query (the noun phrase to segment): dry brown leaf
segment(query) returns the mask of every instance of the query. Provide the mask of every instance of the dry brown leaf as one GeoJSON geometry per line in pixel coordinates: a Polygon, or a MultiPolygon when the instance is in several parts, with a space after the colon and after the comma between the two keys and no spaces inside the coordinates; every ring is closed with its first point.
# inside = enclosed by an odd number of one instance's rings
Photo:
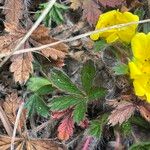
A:
{"type": "Polygon", "coordinates": [[[108,119],[109,121],[109,125],[110,123],[113,127],[114,126],[119,123],[120,125],[125,121],[129,119],[134,112],[136,108],[136,107],[135,105],[129,102],[123,101],[111,112],[111,114],[108,119]]]}
{"type": "MultiPolygon", "coordinates": [[[[0,135],[0,150],[9,150],[11,145],[11,138],[8,136],[6,136],[0,135]]],[[[23,140],[23,138],[15,138],[15,142],[14,142],[16,150],[17,149],[16,145],[19,145],[23,140]]],[[[21,150],[23,149],[19,149],[17,150],[21,150]]]]}
{"type": "Polygon", "coordinates": [[[142,106],[142,105],[138,107],[138,109],[141,115],[149,122],[150,122],[150,105],[149,104],[145,104],[145,105],[142,106]]]}
{"type": "Polygon", "coordinates": [[[11,23],[5,23],[5,29],[7,32],[8,33],[2,36],[0,36],[0,54],[3,54],[11,52],[11,51],[16,45],[18,41],[21,37],[23,37],[26,32],[24,29],[20,28],[16,28],[16,27],[13,23],[9,24],[11,23]]]}
{"type": "MultiPolygon", "coordinates": [[[[15,123],[17,112],[19,108],[21,100],[21,99],[16,92],[14,92],[12,93],[6,97],[6,98],[2,106],[3,106],[3,108],[10,122],[14,125],[15,123]]],[[[22,114],[19,122],[18,129],[20,131],[24,124],[25,118],[25,114],[22,114]]]]}
{"type": "Polygon", "coordinates": [[[113,8],[120,5],[124,5],[126,1],[127,0],[96,0],[99,1],[105,8],[106,6],[113,7],[113,8]]]}
{"type": "Polygon", "coordinates": [[[79,8],[82,4],[82,0],[70,0],[71,4],[71,6],[70,7],[75,10],[79,8]]]}
{"type": "Polygon", "coordinates": [[[6,22],[15,24],[17,27],[19,23],[19,19],[23,18],[22,17],[23,7],[22,7],[23,5],[22,0],[5,0],[5,4],[4,7],[8,9],[5,9],[4,13],[6,14],[5,19],[6,22]]]}
{"type": "Polygon", "coordinates": [[[14,76],[15,82],[19,82],[20,84],[24,84],[28,79],[33,70],[32,61],[33,61],[33,57],[31,52],[28,53],[20,54],[12,57],[11,62],[12,60],[12,63],[10,67],[10,71],[14,73],[14,76]]]}
{"type": "MultiPolygon", "coordinates": [[[[57,144],[54,140],[46,139],[31,139],[19,138],[15,138],[15,150],[22,150],[24,146],[24,149],[27,150],[65,150],[65,146],[64,148],[61,144],[57,144]]],[[[11,141],[11,137],[5,136],[0,135],[0,150],[8,150],[10,149],[11,141]]]]}
{"type": "MultiPolygon", "coordinates": [[[[39,26],[33,33],[31,36],[32,41],[31,39],[31,41],[34,46],[39,46],[52,43],[55,42],[59,41],[58,40],[53,38],[49,35],[49,31],[46,27],[42,26],[39,26]]],[[[49,48],[47,48],[40,51],[44,54],[45,57],[50,57],[55,60],[60,59],[58,58],[63,59],[64,59],[66,55],[68,52],[69,47],[65,44],[63,43],[59,43],[61,44],[58,44],[49,48]]]]}
{"type": "Polygon", "coordinates": [[[96,23],[98,19],[100,14],[102,13],[99,9],[99,5],[92,0],[84,0],[83,3],[83,7],[82,5],[83,11],[83,18],[87,19],[88,22],[91,26],[96,24],[96,23]]]}

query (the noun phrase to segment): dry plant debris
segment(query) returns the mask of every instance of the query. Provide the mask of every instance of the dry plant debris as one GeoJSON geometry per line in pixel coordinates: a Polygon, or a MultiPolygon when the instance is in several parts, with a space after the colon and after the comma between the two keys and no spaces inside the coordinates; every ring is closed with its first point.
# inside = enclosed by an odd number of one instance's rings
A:
{"type": "MultiPolygon", "coordinates": [[[[108,149],[123,149],[136,150],[134,149],[146,150],[150,149],[150,136],[148,132],[150,129],[150,81],[150,54],[149,50],[150,36],[150,28],[149,22],[139,25],[138,23],[123,27],[119,27],[99,33],[92,34],[89,38],[82,35],[94,29],[101,29],[122,23],[129,23],[149,18],[149,1],[133,0],[57,0],[47,14],[40,25],[35,29],[27,40],[22,45],[21,49],[23,50],[42,46],[60,41],[61,43],[32,52],[13,54],[4,66],[0,70],[0,121],[0,149],[5,150],[13,148],[17,150],[66,150],[72,149],[85,150],[108,149]],[[81,38],[73,41],[69,39],[76,39],[76,36],[81,38]],[[59,40],[66,39],[65,44],[59,40]]],[[[0,2],[2,10],[0,16],[0,57],[0,62],[4,61],[5,57],[11,53],[34,25],[37,18],[49,4],[47,0],[4,0],[0,2]]]]}

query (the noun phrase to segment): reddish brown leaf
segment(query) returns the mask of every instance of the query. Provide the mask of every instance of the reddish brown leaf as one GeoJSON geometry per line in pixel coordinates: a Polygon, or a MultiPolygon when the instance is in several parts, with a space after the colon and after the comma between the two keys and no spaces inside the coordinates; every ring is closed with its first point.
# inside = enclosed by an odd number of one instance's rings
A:
{"type": "Polygon", "coordinates": [[[87,19],[88,22],[91,26],[96,24],[96,23],[98,19],[100,14],[102,13],[99,9],[99,5],[92,0],[84,0],[83,3],[83,7],[82,5],[83,11],[83,18],[87,19]]]}
{"type": "Polygon", "coordinates": [[[83,128],[87,128],[89,124],[89,122],[88,118],[86,118],[81,122],[80,122],[79,126],[83,128]]]}
{"type": "Polygon", "coordinates": [[[66,109],[66,110],[54,112],[52,112],[52,118],[54,119],[58,119],[62,118],[62,117],[70,112],[70,109],[66,109]]]}
{"type": "Polygon", "coordinates": [[[120,124],[121,124],[125,121],[129,119],[134,112],[136,108],[136,106],[135,106],[131,103],[130,102],[122,101],[115,109],[115,111],[114,109],[108,119],[109,121],[109,125],[110,123],[113,127],[114,126],[119,123],[120,124]]]}
{"type": "MultiPolygon", "coordinates": [[[[53,38],[49,35],[49,31],[46,27],[42,26],[39,26],[33,33],[31,36],[32,40],[31,41],[34,46],[39,46],[52,43],[55,42],[59,41],[58,40],[53,38]]],[[[54,46],[41,50],[41,51],[44,55],[46,57],[50,57],[55,60],[60,59],[64,59],[67,53],[69,48],[66,44],[62,43],[61,43],[59,44],[58,44],[54,46]]]]}
{"type": "Polygon", "coordinates": [[[96,0],[98,1],[103,5],[101,6],[107,7],[105,6],[114,7],[121,5],[122,5],[127,1],[125,0],[96,0]]]}
{"type": "Polygon", "coordinates": [[[22,18],[23,6],[22,0],[6,0],[5,3],[4,7],[8,9],[5,9],[4,13],[6,14],[5,19],[7,20],[5,20],[6,22],[15,24],[17,27],[19,23],[19,19],[20,19],[22,18]]]}
{"type": "Polygon", "coordinates": [[[147,105],[143,105],[142,107],[142,105],[138,107],[138,109],[141,115],[149,122],[150,122],[150,105],[148,103],[147,105]]]}
{"type": "Polygon", "coordinates": [[[31,72],[32,74],[33,67],[32,69],[32,64],[33,58],[32,53],[29,52],[29,53],[20,54],[15,56],[13,56],[12,60],[11,58],[12,63],[10,67],[10,71],[14,73],[14,76],[15,82],[19,82],[20,84],[24,84],[28,79],[30,75],[31,72]]]}
{"type": "Polygon", "coordinates": [[[58,138],[61,140],[65,140],[65,141],[69,139],[73,134],[73,130],[74,126],[73,118],[71,117],[67,117],[61,121],[61,123],[58,128],[58,138]]]}

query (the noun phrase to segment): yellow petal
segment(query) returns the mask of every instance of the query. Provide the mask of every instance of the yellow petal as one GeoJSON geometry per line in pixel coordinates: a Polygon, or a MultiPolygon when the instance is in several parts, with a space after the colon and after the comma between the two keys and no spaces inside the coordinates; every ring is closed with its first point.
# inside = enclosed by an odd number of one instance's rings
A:
{"type": "Polygon", "coordinates": [[[149,56],[150,56],[150,52],[148,46],[148,39],[146,35],[147,34],[141,33],[137,33],[139,34],[136,34],[133,38],[131,42],[132,49],[134,57],[140,60],[143,60],[149,56]]]}
{"type": "Polygon", "coordinates": [[[139,76],[140,75],[142,75],[142,72],[141,71],[136,64],[132,61],[131,61],[128,63],[130,71],[130,75],[131,79],[133,79],[139,76]]]}
{"type": "Polygon", "coordinates": [[[113,33],[109,35],[106,39],[107,43],[112,43],[116,41],[116,39],[117,41],[119,37],[118,36],[116,33],[113,33]]]}
{"type": "Polygon", "coordinates": [[[133,82],[135,93],[137,96],[143,96],[147,93],[146,92],[143,86],[141,85],[143,85],[140,79],[135,79],[133,82]],[[140,81],[139,82],[139,80],[140,80],[140,81]]]}

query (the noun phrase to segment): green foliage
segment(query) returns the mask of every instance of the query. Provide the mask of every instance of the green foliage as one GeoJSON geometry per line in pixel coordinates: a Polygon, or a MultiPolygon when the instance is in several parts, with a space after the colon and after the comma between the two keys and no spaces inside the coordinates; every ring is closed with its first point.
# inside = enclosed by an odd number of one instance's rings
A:
{"type": "Polygon", "coordinates": [[[129,150],[150,150],[150,142],[142,142],[135,144],[130,147],[129,150]]]}
{"type": "Polygon", "coordinates": [[[96,100],[100,98],[105,96],[106,92],[105,89],[101,88],[92,88],[89,93],[88,96],[89,100],[91,101],[92,100],[96,100]]]}
{"type": "Polygon", "coordinates": [[[36,94],[35,94],[31,96],[30,97],[27,101],[25,105],[25,109],[26,107],[28,111],[28,114],[26,115],[30,116],[35,113],[35,112],[44,117],[48,117],[49,113],[49,108],[48,107],[40,96],[36,94]]]}
{"type": "Polygon", "coordinates": [[[81,89],[77,88],[78,87],[74,84],[72,82],[69,78],[63,71],[56,69],[51,70],[50,79],[52,85],[65,92],[69,94],[69,95],[57,97],[50,99],[50,103],[49,106],[52,111],[58,111],[66,109],[71,107],[74,109],[73,112],[73,118],[75,122],[79,124],[85,117],[86,112],[87,110],[87,106],[89,101],[98,99],[104,97],[105,93],[105,91],[103,88],[99,88],[93,87],[93,82],[96,72],[96,70],[94,64],[91,60],[90,60],[86,62],[81,71],[81,77],[83,89],[86,91],[81,91],[81,89]]]}
{"type": "Polygon", "coordinates": [[[50,81],[44,78],[40,77],[33,77],[31,78],[30,78],[29,82],[27,84],[27,89],[40,95],[44,95],[53,91],[54,89],[52,86],[50,81]]]}
{"type": "Polygon", "coordinates": [[[102,133],[104,125],[106,125],[108,116],[108,114],[104,114],[99,118],[101,119],[95,120],[92,121],[88,130],[88,134],[92,135],[93,137],[100,138],[102,135],[102,133]]]}
{"type": "Polygon", "coordinates": [[[121,124],[120,129],[122,133],[122,135],[127,136],[131,135],[132,129],[132,127],[130,121],[128,119],[128,121],[121,124]]]}
{"type": "Polygon", "coordinates": [[[57,69],[53,69],[52,71],[51,69],[51,74],[50,79],[53,85],[59,89],[67,93],[72,94],[82,95],[82,94],[81,90],[78,89],[76,85],[72,83],[72,82],[66,74],[62,71],[57,69]]]}
{"type": "Polygon", "coordinates": [[[56,97],[51,100],[49,101],[51,101],[50,105],[49,105],[52,111],[54,110],[57,111],[69,108],[71,106],[75,105],[81,101],[81,99],[79,99],[79,98],[72,95],[66,95],[68,96],[64,96],[56,97]]]}
{"type": "Polygon", "coordinates": [[[144,24],[143,25],[143,32],[147,34],[148,33],[150,32],[150,23],[149,22],[144,24]]]}
{"type": "MultiPolygon", "coordinates": [[[[63,15],[62,15],[68,8],[67,6],[60,4],[56,2],[55,3],[47,15],[43,21],[43,24],[44,22],[45,26],[50,27],[52,26],[52,22],[54,22],[58,25],[64,22],[63,15]]],[[[35,17],[38,18],[41,14],[42,11],[46,8],[48,3],[42,3],[44,4],[40,4],[39,9],[39,11],[37,11],[35,17]]]]}
{"type": "Polygon", "coordinates": [[[73,113],[73,117],[74,121],[78,124],[85,118],[85,114],[87,110],[87,105],[85,100],[81,100],[81,102],[76,105],[74,110],[73,113]]]}
{"type": "Polygon", "coordinates": [[[88,60],[83,67],[81,71],[81,77],[82,85],[84,89],[86,92],[87,93],[89,93],[92,86],[93,80],[96,73],[96,69],[94,63],[90,60],[88,60]]]}
{"type": "Polygon", "coordinates": [[[143,118],[139,116],[132,116],[130,119],[131,123],[139,126],[143,128],[143,129],[150,130],[150,127],[149,122],[148,122],[143,118]]]}
{"type": "Polygon", "coordinates": [[[108,46],[108,45],[105,40],[98,40],[100,41],[96,41],[94,44],[94,50],[97,52],[101,51],[108,46]]]}
{"type": "Polygon", "coordinates": [[[85,63],[85,64],[83,68],[82,67],[81,76],[82,84],[84,91],[83,91],[76,86],[64,72],[58,69],[52,69],[50,75],[50,79],[48,79],[40,77],[32,77],[29,81],[27,85],[28,90],[29,90],[33,93],[27,101],[25,106],[28,110],[28,114],[29,116],[35,113],[37,113],[45,117],[49,115],[49,109],[52,111],[61,111],[70,108],[74,109],[73,110],[73,117],[74,121],[78,124],[83,120],[84,120],[87,109],[88,102],[92,100],[96,100],[105,96],[105,90],[102,88],[97,88],[93,86],[93,81],[96,73],[96,69],[94,63],[90,60],[85,63]],[[57,96],[59,97],[54,97],[50,99],[48,104],[47,104],[43,101],[43,97],[45,94],[53,92],[56,88],[66,93],[68,95],[57,96]]]}
{"type": "Polygon", "coordinates": [[[113,67],[113,69],[116,75],[123,75],[128,74],[128,65],[127,65],[123,63],[117,63],[115,67],[113,67]]]}

